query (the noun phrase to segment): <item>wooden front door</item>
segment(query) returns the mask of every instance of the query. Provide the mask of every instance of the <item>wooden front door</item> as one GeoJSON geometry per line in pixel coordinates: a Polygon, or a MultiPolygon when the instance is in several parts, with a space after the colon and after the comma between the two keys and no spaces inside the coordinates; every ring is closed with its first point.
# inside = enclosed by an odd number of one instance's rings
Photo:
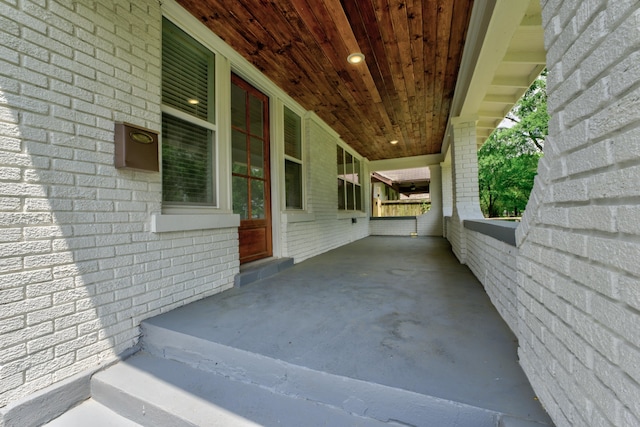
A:
{"type": "Polygon", "coordinates": [[[268,98],[263,94],[236,75],[232,75],[232,91],[231,96],[232,112],[232,180],[233,212],[240,215],[239,240],[240,264],[271,256],[272,248],[270,191],[269,132],[269,119],[268,98]]]}

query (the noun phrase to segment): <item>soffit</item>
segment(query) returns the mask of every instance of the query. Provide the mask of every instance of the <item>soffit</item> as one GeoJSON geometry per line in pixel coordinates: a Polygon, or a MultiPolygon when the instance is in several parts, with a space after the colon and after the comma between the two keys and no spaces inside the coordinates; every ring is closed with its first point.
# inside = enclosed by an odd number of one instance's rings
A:
{"type": "Polygon", "coordinates": [[[276,0],[177,0],[181,5],[306,109],[313,111],[338,133],[344,141],[366,158],[376,161],[409,157],[418,158],[441,153],[472,8],[473,0],[276,0]],[[346,60],[349,54],[358,51],[365,54],[365,63],[351,66],[346,60]],[[399,140],[398,144],[392,146],[390,140],[399,140]]]}

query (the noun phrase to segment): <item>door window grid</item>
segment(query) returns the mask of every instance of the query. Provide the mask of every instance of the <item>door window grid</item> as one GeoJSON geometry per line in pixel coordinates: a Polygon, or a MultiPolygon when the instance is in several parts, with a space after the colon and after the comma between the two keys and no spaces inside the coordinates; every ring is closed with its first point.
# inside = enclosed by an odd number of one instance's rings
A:
{"type": "Polygon", "coordinates": [[[265,144],[264,133],[264,109],[267,101],[257,98],[239,85],[232,82],[232,177],[233,199],[233,212],[239,215],[241,220],[266,219],[265,204],[268,189],[265,184],[267,180],[266,164],[268,156],[264,149],[265,144]]]}

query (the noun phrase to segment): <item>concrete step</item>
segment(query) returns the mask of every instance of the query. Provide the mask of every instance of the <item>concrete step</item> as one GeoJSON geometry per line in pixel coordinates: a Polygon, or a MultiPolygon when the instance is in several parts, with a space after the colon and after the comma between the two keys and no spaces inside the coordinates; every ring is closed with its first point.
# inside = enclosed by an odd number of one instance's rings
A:
{"type": "Polygon", "coordinates": [[[44,425],[43,427],[85,427],[89,426],[94,427],[142,427],[141,425],[127,419],[92,399],[89,399],[78,405],[57,418],[44,425]]]}
{"type": "Polygon", "coordinates": [[[234,279],[234,286],[243,286],[272,276],[294,265],[293,258],[268,258],[241,265],[239,274],[236,275],[234,279]]]}
{"type": "MultiPolygon", "coordinates": [[[[151,321],[142,323],[144,351],[157,357],[180,362],[202,372],[214,373],[239,383],[253,385],[290,399],[303,400],[338,409],[350,414],[374,419],[382,423],[414,426],[463,427],[496,427],[503,414],[448,400],[383,385],[318,371],[273,358],[224,345],[158,326],[151,321]]],[[[306,418],[300,418],[293,425],[303,425],[306,418]]],[[[286,406],[278,406],[279,410],[287,411],[286,406]]],[[[332,425],[354,425],[337,423],[332,425]]]]}
{"type": "Polygon", "coordinates": [[[238,382],[220,375],[192,368],[182,363],[157,357],[142,352],[94,376],[92,380],[92,399],[114,410],[127,419],[146,427],[198,427],[300,426],[318,427],[323,426],[358,426],[369,427],[389,425],[372,419],[350,414],[343,410],[307,400],[274,393],[257,385],[238,382]]]}

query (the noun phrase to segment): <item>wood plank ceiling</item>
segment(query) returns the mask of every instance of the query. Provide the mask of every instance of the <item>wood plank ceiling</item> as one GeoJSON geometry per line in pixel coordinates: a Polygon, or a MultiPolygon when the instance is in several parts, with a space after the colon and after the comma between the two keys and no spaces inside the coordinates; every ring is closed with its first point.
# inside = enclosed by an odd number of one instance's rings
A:
{"type": "Polygon", "coordinates": [[[379,160],[440,153],[470,17],[473,0],[178,0],[179,3],[304,107],[313,111],[326,122],[352,147],[370,160],[379,160]],[[347,55],[361,51],[365,56],[365,63],[354,65],[347,62],[347,55]],[[396,146],[389,143],[393,140],[399,141],[396,146]]]}

